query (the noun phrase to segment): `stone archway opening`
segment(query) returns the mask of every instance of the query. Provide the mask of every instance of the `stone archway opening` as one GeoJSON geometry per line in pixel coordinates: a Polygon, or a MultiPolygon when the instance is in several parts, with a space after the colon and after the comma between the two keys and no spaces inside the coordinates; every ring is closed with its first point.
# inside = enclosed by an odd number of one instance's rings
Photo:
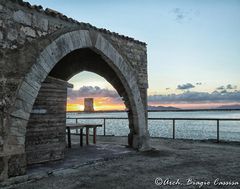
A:
{"type": "MultiPolygon", "coordinates": [[[[111,145],[111,140],[115,140],[119,142],[115,144],[124,145],[124,146],[128,145],[128,141],[125,136],[128,136],[129,132],[129,127],[128,110],[125,105],[123,100],[112,85],[108,82],[102,77],[92,72],[84,71],[77,74],[71,78],[68,82],[74,84],[74,88],[68,89],[67,112],[67,123],[72,124],[78,123],[83,124],[83,123],[96,124],[101,124],[103,125],[97,129],[98,138],[97,139],[98,143],[109,141],[111,145]],[[84,102],[89,97],[93,102],[93,110],[85,111],[84,102]],[[123,119],[108,119],[112,117],[123,117],[123,119]],[[86,117],[88,119],[82,119],[86,117]],[[105,117],[106,119],[102,118],[105,117]]],[[[80,130],[73,130],[73,134],[74,133],[80,134],[80,130]]],[[[76,143],[79,143],[79,139],[75,136],[76,143]]],[[[75,146],[79,148],[79,145],[75,146]]]]}
{"type": "Polygon", "coordinates": [[[129,130],[128,142],[129,146],[136,148],[137,147],[133,140],[134,135],[138,133],[138,129],[139,125],[138,126],[139,116],[142,116],[137,113],[138,107],[134,102],[133,97],[128,93],[132,90],[126,84],[123,78],[119,74],[115,65],[111,63],[111,60],[102,54],[98,50],[91,48],[82,48],[71,52],[60,60],[51,71],[49,74],[52,77],[67,81],[72,77],[78,73],[83,71],[87,71],[95,73],[104,78],[108,82],[112,85],[122,99],[128,112],[129,124],[129,130]]]}
{"type": "Polygon", "coordinates": [[[128,145],[131,146],[133,145],[134,123],[133,111],[127,91],[114,69],[110,67],[106,60],[99,54],[98,54],[89,48],[82,48],[71,52],[62,58],[53,68],[42,84],[32,109],[26,131],[26,137],[25,144],[27,164],[33,164],[56,160],[64,158],[64,153],[66,138],[65,129],[66,131],[66,115],[67,93],[68,87],[73,87],[68,82],[69,79],[80,72],[89,71],[98,74],[111,84],[116,90],[119,95],[122,99],[128,111],[129,129],[128,145]]]}
{"type": "Polygon", "coordinates": [[[68,88],[67,107],[67,113],[84,113],[85,110],[89,113],[98,113],[106,111],[110,113],[114,111],[127,111],[127,109],[122,98],[117,92],[115,88],[105,79],[101,76],[95,73],[87,71],[83,71],[73,76],[70,80],[67,81],[72,84],[73,84],[73,88],[68,88]],[[89,112],[85,107],[85,99],[90,98],[91,104],[92,102],[89,112]]]}

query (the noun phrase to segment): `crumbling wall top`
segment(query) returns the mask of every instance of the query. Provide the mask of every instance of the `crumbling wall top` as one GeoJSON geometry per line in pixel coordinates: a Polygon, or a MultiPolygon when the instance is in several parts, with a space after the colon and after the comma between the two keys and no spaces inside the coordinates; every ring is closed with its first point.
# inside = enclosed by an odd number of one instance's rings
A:
{"type": "Polygon", "coordinates": [[[65,21],[72,23],[77,24],[84,27],[88,29],[93,29],[103,33],[124,39],[129,41],[134,42],[138,44],[146,46],[146,43],[124,35],[120,35],[119,33],[113,32],[109,30],[102,28],[98,28],[94,26],[89,23],[80,22],[72,18],[68,17],[57,11],[49,8],[44,9],[41,5],[32,5],[28,2],[26,2],[22,0],[8,0],[8,1],[19,4],[20,5],[30,9],[52,17],[58,18],[65,21]]]}

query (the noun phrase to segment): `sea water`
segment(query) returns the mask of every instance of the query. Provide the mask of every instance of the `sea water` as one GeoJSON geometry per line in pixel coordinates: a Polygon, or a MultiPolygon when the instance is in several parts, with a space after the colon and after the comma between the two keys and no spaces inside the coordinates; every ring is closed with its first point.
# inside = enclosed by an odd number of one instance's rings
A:
{"type": "MultiPolygon", "coordinates": [[[[216,139],[217,135],[217,121],[193,120],[175,120],[175,137],[185,139],[216,139]]],[[[148,115],[149,118],[213,118],[220,119],[224,118],[231,119],[240,119],[240,111],[188,111],[184,112],[149,112],[148,115]]],[[[148,120],[148,124],[149,132],[151,137],[157,137],[172,138],[173,134],[173,120],[148,120]]],[[[240,121],[220,121],[219,129],[220,139],[221,140],[240,141],[240,121]]],[[[112,118],[119,117],[123,118],[127,118],[127,113],[123,112],[118,112],[116,113],[67,113],[67,118],[79,118],[92,117],[97,119],[79,119],[77,123],[96,123],[103,124],[103,119],[98,119],[98,117],[112,118]]],[[[128,123],[128,119],[106,119],[106,131],[105,129],[106,135],[123,136],[127,136],[129,132],[128,123]]],[[[98,128],[97,134],[102,135],[104,134],[103,128],[98,128]]],[[[67,123],[74,123],[74,120],[67,119],[67,123]]]]}

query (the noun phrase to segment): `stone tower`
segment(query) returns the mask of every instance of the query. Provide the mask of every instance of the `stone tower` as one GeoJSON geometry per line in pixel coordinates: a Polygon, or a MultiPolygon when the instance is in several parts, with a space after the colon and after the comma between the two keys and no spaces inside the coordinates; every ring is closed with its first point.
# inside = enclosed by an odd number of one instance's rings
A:
{"type": "Polygon", "coordinates": [[[84,98],[84,111],[89,112],[93,112],[94,111],[93,102],[94,102],[93,98],[84,98]]]}

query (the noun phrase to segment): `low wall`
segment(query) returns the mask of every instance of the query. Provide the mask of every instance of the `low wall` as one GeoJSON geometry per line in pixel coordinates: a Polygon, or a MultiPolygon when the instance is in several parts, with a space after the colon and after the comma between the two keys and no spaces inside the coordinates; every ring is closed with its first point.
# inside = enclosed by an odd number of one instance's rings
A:
{"type": "Polygon", "coordinates": [[[27,164],[31,164],[49,161],[60,159],[64,158],[65,138],[66,112],[67,90],[68,83],[67,82],[50,77],[48,77],[42,85],[41,89],[35,102],[31,113],[27,128],[26,137],[26,152],[27,164]]]}

